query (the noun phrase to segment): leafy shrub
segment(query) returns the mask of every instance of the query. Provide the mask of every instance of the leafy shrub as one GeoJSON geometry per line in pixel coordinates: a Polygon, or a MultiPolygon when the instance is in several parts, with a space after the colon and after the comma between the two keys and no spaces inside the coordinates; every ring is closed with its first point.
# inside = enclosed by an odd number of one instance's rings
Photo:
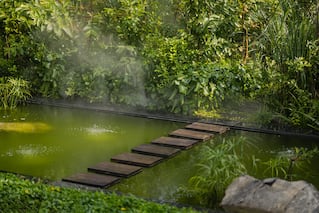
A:
{"type": "Polygon", "coordinates": [[[318,55],[319,51],[318,46],[318,38],[316,37],[315,26],[313,22],[315,16],[314,9],[310,5],[303,2],[285,0],[278,3],[277,11],[269,22],[258,44],[263,55],[268,56],[263,60],[264,80],[264,89],[261,93],[265,95],[265,101],[272,109],[281,114],[284,120],[293,125],[305,128],[309,127],[314,128],[318,122],[318,110],[314,109],[318,106],[318,77],[318,55]]]}
{"type": "Polygon", "coordinates": [[[0,95],[1,93],[0,102],[0,108],[6,109],[10,108],[10,109],[14,108],[20,103],[22,103],[31,97],[30,91],[29,84],[28,82],[22,79],[8,78],[9,79],[4,78],[0,78],[0,95]]]}
{"type": "Polygon", "coordinates": [[[163,39],[155,36],[148,38],[143,51],[143,55],[146,61],[147,79],[146,88],[151,100],[155,102],[157,107],[161,105],[163,109],[179,113],[191,114],[195,110],[202,109],[209,110],[218,108],[227,96],[235,96],[239,97],[250,96],[260,88],[260,83],[261,75],[260,70],[253,70],[251,64],[243,65],[235,60],[231,60],[227,57],[232,54],[232,45],[224,39],[213,37],[202,50],[195,49],[193,45],[193,40],[182,32],[182,36],[163,39]],[[210,51],[209,57],[204,55],[202,51],[210,51]]]}
{"type": "Polygon", "coordinates": [[[46,185],[40,182],[28,181],[11,174],[0,173],[0,209],[4,212],[84,212],[196,212],[191,209],[181,209],[165,205],[162,205],[145,201],[131,196],[120,196],[113,194],[106,194],[100,191],[95,192],[83,191],[78,189],[62,188],[54,186],[46,185]]]}

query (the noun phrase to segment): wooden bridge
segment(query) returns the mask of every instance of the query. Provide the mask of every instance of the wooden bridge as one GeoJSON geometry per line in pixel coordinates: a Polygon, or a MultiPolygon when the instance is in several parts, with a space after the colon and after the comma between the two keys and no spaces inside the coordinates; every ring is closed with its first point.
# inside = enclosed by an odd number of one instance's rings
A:
{"type": "Polygon", "coordinates": [[[117,183],[123,178],[127,178],[142,172],[144,168],[152,167],[171,157],[175,156],[183,150],[188,149],[201,142],[206,141],[214,137],[214,134],[222,134],[229,130],[228,127],[204,123],[196,122],[186,126],[182,129],[179,129],[172,132],[167,136],[160,137],[147,144],[143,144],[136,147],[132,148],[131,152],[120,154],[112,157],[110,162],[101,162],[88,168],[88,172],[75,174],[69,177],[63,178],[62,181],[93,187],[106,188],[117,183]]]}

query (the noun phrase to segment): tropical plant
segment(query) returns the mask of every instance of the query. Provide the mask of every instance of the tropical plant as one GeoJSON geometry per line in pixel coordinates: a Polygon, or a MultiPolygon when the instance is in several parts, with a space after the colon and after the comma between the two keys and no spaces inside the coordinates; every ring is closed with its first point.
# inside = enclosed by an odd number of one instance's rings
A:
{"type": "Polygon", "coordinates": [[[29,36],[28,23],[29,20],[24,17],[18,15],[16,9],[21,5],[21,1],[1,1],[0,4],[0,73],[0,77],[4,77],[21,75],[21,70],[27,66],[30,59],[29,56],[33,50],[32,40],[29,36]]]}
{"type": "Polygon", "coordinates": [[[302,147],[295,147],[290,151],[288,155],[279,155],[274,158],[272,158],[267,161],[262,163],[267,166],[264,171],[264,176],[269,177],[277,177],[293,181],[291,180],[302,179],[305,174],[304,170],[313,158],[319,154],[319,151],[317,147],[310,149],[302,147]]]}
{"type": "Polygon", "coordinates": [[[202,157],[201,161],[198,165],[198,174],[189,179],[189,185],[180,189],[178,193],[178,200],[182,202],[185,201],[195,204],[199,204],[210,207],[214,207],[223,198],[225,189],[231,183],[233,179],[247,172],[246,168],[242,162],[245,157],[241,151],[244,145],[245,139],[241,137],[242,138],[227,139],[223,139],[221,143],[215,146],[205,146],[202,150],[202,157]]]}
{"type": "Polygon", "coordinates": [[[200,150],[201,153],[198,165],[197,175],[190,178],[187,185],[180,187],[177,193],[177,198],[179,202],[190,203],[194,205],[200,205],[208,207],[216,207],[223,197],[226,189],[233,180],[240,175],[247,174],[261,178],[277,177],[289,180],[295,180],[304,179],[305,175],[309,174],[309,167],[315,158],[319,156],[319,151],[317,147],[310,148],[300,147],[295,147],[283,152],[279,152],[275,155],[267,159],[261,159],[245,154],[247,149],[257,151],[258,147],[254,146],[249,140],[244,137],[235,137],[226,139],[224,138],[214,139],[214,143],[205,144],[200,150]]]}
{"type": "Polygon", "coordinates": [[[31,95],[29,88],[29,83],[26,81],[22,79],[8,78],[9,79],[1,78],[0,79],[0,95],[1,93],[0,102],[0,108],[6,109],[10,109],[14,108],[19,104],[25,102],[29,97],[30,99],[31,95]]]}
{"type": "Polygon", "coordinates": [[[117,0],[104,6],[103,10],[99,16],[101,16],[100,22],[105,26],[101,28],[107,33],[116,33],[119,39],[129,45],[140,47],[144,42],[146,36],[150,33],[157,33],[158,28],[160,23],[159,17],[154,13],[157,7],[156,2],[152,1],[144,0],[137,0],[133,1],[127,0],[117,0]]]}
{"type": "Polygon", "coordinates": [[[309,2],[307,4],[304,2],[284,0],[279,2],[277,10],[274,14],[261,36],[259,42],[257,42],[264,58],[264,77],[266,80],[263,92],[266,96],[265,102],[273,109],[281,114],[290,123],[297,126],[306,127],[314,124],[309,117],[314,118],[318,117],[318,110],[316,110],[318,94],[318,79],[314,76],[318,76],[318,50],[317,39],[315,31],[314,18],[314,13],[312,7],[313,3],[309,2]]]}

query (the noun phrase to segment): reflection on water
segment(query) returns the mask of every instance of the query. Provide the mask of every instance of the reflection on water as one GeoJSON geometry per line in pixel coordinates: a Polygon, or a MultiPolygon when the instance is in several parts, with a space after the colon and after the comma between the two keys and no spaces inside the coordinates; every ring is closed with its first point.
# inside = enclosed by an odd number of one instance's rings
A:
{"type": "Polygon", "coordinates": [[[31,105],[12,111],[0,112],[0,123],[11,123],[9,127],[19,130],[23,127],[31,126],[44,129],[49,126],[51,130],[36,133],[29,128],[30,131],[0,131],[0,170],[15,172],[30,175],[56,180],[74,173],[86,171],[88,167],[103,161],[109,161],[112,156],[129,151],[134,147],[143,143],[147,143],[156,138],[166,134],[184,125],[179,123],[154,120],[110,114],[101,112],[43,106],[31,105]]]}
{"type": "MultiPolygon", "coordinates": [[[[223,138],[235,138],[244,137],[246,145],[244,149],[240,151],[251,161],[244,162],[250,174],[259,178],[265,178],[264,171],[261,167],[257,172],[253,171],[251,157],[253,156],[261,162],[266,162],[272,158],[280,156],[290,158],[294,154],[295,147],[303,147],[311,149],[312,148],[319,145],[318,141],[315,139],[307,139],[303,138],[273,135],[236,131],[231,131],[223,135],[214,136],[215,138],[207,142],[202,143],[189,150],[184,151],[176,157],[168,160],[161,164],[153,168],[145,169],[142,173],[121,182],[111,188],[112,190],[134,195],[149,199],[170,201],[171,202],[177,202],[176,198],[179,188],[187,185],[191,177],[200,174],[200,170],[198,168],[198,163],[202,161],[204,149],[208,146],[214,147],[217,144],[221,142],[223,138]]],[[[319,167],[316,162],[319,160],[319,155],[310,162],[309,161],[308,167],[303,170],[294,169],[294,171],[300,173],[299,177],[313,184],[319,189],[319,167]]]]}
{"type": "MultiPolygon", "coordinates": [[[[45,123],[41,122],[0,122],[0,131],[16,132],[23,133],[37,133],[46,132],[52,129],[53,128],[49,125],[45,123]]],[[[21,119],[22,121],[26,119],[21,119]]]]}
{"type": "Polygon", "coordinates": [[[106,133],[116,133],[118,132],[109,128],[111,127],[107,128],[100,127],[96,124],[94,124],[93,127],[85,128],[84,130],[89,134],[94,135],[98,135],[106,133]]]}
{"type": "Polygon", "coordinates": [[[295,155],[294,148],[288,147],[290,148],[285,148],[284,150],[276,152],[275,151],[271,151],[270,153],[280,156],[290,158],[288,157],[293,157],[294,153],[295,155]]]}
{"type": "Polygon", "coordinates": [[[62,151],[61,150],[61,148],[53,146],[48,146],[36,144],[26,144],[24,145],[20,145],[16,148],[13,148],[6,151],[5,153],[1,154],[1,157],[22,157],[28,157],[43,156],[51,154],[54,152],[62,151]]]}
{"type": "Polygon", "coordinates": [[[105,127],[95,124],[91,125],[93,126],[87,127],[73,127],[69,128],[69,134],[73,135],[81,133],[82,134],[85,136],[101,136],[106,135],[119,134],[120,132],[119,128],[118,127],[116,128],[109,125],[105,127]]]}

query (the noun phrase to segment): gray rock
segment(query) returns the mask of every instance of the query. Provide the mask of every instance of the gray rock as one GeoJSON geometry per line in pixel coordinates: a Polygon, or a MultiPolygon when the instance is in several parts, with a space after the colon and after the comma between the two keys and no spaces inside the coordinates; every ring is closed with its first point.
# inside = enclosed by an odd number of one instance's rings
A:
{"type": "Polygon", "coordinates": [[[288,213],[319,213],[319,192],[313,185],[303,181],[295,181],[291,182],[276,178],[270,178],[263,180],[259,180],[247,175],[244,175],[234,180],[232,184],[229,185],[226,191],[225,196],[220,204],[227,212],[242,213],[253,213],[272,212],[279,213],[283,212],[288,213]]]}

